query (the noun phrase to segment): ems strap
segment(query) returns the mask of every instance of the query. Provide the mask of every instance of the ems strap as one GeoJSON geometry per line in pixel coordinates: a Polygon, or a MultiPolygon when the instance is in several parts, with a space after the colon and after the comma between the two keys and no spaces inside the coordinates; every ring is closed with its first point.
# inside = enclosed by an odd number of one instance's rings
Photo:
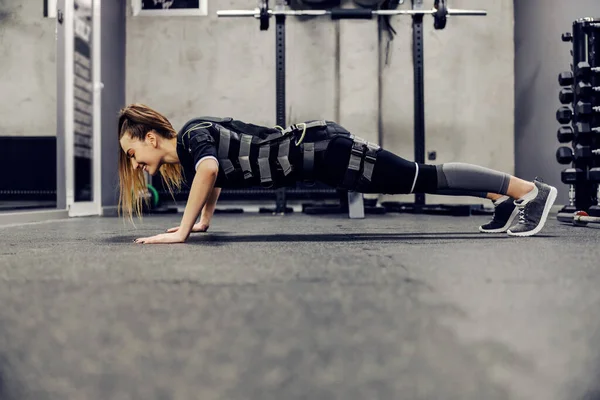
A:
{"type": "Polygon", "coordinates": [[[375,145],[371,143],[367,142],[367,150],[365,154],[363,173],[361,179],[363,179],[370,183],[377,158],[377,150],[379,150],[379,146],[375,145]]]}
{"type": "Polygon", "coordinates": [[[292,167],[290,163],[288,158],[290,146],[290,142],[289,138],[287,138],[279,144],[278,155],[278,159],[279,163],[283,170],[284,176],[286,176],[292,171],[292,167]]]}
{"type": "Polygon", "coordinates": [[[363,155],[364,147],[362,143],[354,141],[352,147],[349,162],[342,186],[349,188],[353,188],[357,180],[358,174],[361,168],[361,163],[363,155]]]}
{"type": "Polygon", "coordinates": [[[252,140],[252,135],[241,134],[241,139],[239,155],[239,159],[240,165],[244,174],[244,179],[249,179],[253,177],[250,161],[249,159],[252,140]]]}
{"type": "Polygon", "coordinates": [[[259,155],[258,160],[261,185],[265,187],[269,187],[273,185],[273,183],[271,175],[271,171],[269,162],[270,144],[266,144],[259,148],[259,155]]]}
{"type": "Polygon", "coordinates": [[[225,128],[219,126],[220,136],[218,154],[220,164],[222,165],[224,173],[228,176],[233,172],[235,168],[232,163],[229,159],[229,150],[230,140],[232,132],[225,128]]]}
{"type": "Polygon", "coordinates": [[[346,174],[344,178],[343,186],[349,188],[354,188],[357,183],[361,185],[368,185],[371,181],[372,175],[377,157],[377,152],[380,148],[380,146],[371,143],[361,138],[351,135],[350,138],[353,139],[353,144],[350,158],[346,174]],[[359,182],[357,182],[358,174],[360,173],[362,160],[364,159],[364,167],[359,182]]]}
{"type": "Polygon", "coordinates": [[[312,182],[313,180],[313,175],[315,156],[315,148],[314,143],[310,142],[305,142],[307,143],[302,144],[303,148],[303,176],[305,181],[312,182]]]}

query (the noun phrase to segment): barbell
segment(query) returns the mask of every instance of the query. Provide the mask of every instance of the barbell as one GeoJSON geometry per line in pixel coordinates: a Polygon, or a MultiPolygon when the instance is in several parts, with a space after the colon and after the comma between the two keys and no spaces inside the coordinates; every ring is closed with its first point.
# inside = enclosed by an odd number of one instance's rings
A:
{"type": "Polygon", "coordinates": [[[223,10],[217,11],[217,17],[253,17],[260,20],[260,30],[268,30],[270,17],[276,16],[330,16],[332,20],[347,19],[371,19],[376,16],[393,16],[404,15],[417,16],[430,15],[434,17],[434,29],[444,29],[446,25],[448,15],[455,16],[484,16],[488,13],[483,10],[472,10],[450,9],[447,6],[446,0],[435,0],[433,9],[427,10],[376,10],[357,8],[336,8],[325,10],[295,10],[279,9],[273,10],[268,8],[268,0],[263,0],[258,8],[251,10],[223,10]]]}

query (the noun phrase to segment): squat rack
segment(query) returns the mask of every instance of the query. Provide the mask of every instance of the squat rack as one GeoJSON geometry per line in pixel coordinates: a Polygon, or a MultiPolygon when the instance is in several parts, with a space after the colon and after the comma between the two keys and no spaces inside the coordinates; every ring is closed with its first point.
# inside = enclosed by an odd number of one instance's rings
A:
{"type": "MultiPolygon", "coordinates": [[[[217,10],[217,17],[254,17],[260,21],[260,30],[268,30],[270,18],[275,16],[276,34],[276,123],[280,126],[286,126],[285,106],[286,108],[285,75],[285,21],[287,16],[329,16],[332,20],[349,19],[370,19],[381,16],[412,16],[414,91],[414,162],[425,164],[425,122],[423,17],[428,14],[434,18],[434,29],[439,30],[446,28],[447,16],[485,16],[488,12],[481,10],[448,9],[446,0],[434,0],[434,8],[427,10],[423,8],[423,0],[411,0],[412,10],[378,10],[358,8],[347,9],[337,8],[325,10],[293,10],[285,9],[286,0],[279,0],[275,9],[269,9],[268,0],[261,0],[258,8],[251,10],[217,10]]],[[[382,204],[391,211],[400,212],[471,215],[472,206],[425,205],[425,194],[417,193],[414,203],[403,203],[389,202],[382,204]]],[[[364,216],[363,197],[348,193],[349,212],[351,218],[360,218],[364,216]]],[[[278,214],[292,211],[287,207],[286,188],[276,189],[276,204],[274,210],[261,209],[261,211],[272,211],[278,214]]]]}

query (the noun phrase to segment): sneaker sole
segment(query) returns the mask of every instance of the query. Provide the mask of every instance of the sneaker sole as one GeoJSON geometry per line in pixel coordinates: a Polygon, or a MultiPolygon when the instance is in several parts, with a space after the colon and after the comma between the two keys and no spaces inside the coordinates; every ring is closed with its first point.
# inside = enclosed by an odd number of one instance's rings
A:
{"type": "Polygon", "coordinates": [[[551,187],[549,195],[547,199],[543,213],[539,224],[533,230],[525,232],[511,232],[509,229],[507,232],[509,236],[521,237],[525,237],[532,236],[540,232],[544,226],[548,215],[550,210],[554,203],[557,196],[557,188],[551,187]]]}
{"type": "Polygon", "coordinates": [[[505,225],[501,228],[491,229],[485,229],[481,226],[479,227],[479,231],[483,233],[502,233],[507,232],[507,231],[511,226],[513,221],[514,221],[518,214],[518,209],[516,206],[515,208],[511,214],[505,225]]]}

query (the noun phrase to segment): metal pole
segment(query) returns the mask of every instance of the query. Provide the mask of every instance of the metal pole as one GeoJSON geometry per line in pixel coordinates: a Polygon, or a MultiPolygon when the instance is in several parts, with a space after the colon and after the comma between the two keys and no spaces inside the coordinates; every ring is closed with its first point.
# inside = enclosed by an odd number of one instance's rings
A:
{"type": "MultiPolygon", "coordinates": [[[[577,66],[579,62],[587,62],[594,66],[593,62],[590,62],[589,41],[590,37],[589,33],[589,23],[582,19],[573,24],[573,66],[577,66]]],[[[586,180],[575,184],[575,205],[578,210],[588,211],[591,206],[595,204],[595,195],[596,193],[595,186],[586,180]]],[[[574,168],[583,170],[587,176],[589,167],[591,167],[585,159],[576,159],[573,163],[574,168]]],[[[575,112],[575,105],[580,100],[575,92],[573,104],[573,109],[575,112]]],[[[581,144],[581,139],[575,139],[573,146],[577,144],[581,144]]],[[[573,115],[573,124],[577,117],[573,115]]],[[[577,83],[578,79],[576,79],[575,84],[577,83]]]]}
{"type": "MultiPolygon", "coordinates": [[[[285,73],[286,69],[285,56],[286,49],[285,28],[286,15],[277,15],[276,18],[276,124],[282,127],[286,127],[286,117],[285,113],[286,105],[286,78],[285,73]]],[[[286,212],[286,205],[287,201],[285,188],[280,188],[276,190],[276,202],[275,213],[281,214],[286,212]]]]}
{"type": "Polygon", "coordinates": [[[57,195],[56,200],[57,204],[56,208],[63,210],[67,208],[67,191],[66,168],[66,119],[65,115],[66,83],[65,60],[67,37],[65,23],[65,11],[68,4],[65,0],[58,0],[57,5],[57,23],[56,27],[57,33],[57,55],[56,59],[57,69],[57,99],[56,103],[57,107],[56,113],[57,121],[57,145],[56,149],[57,153],[57,163],[56,167],[57,173],[56,177],[57,181],[57,195]]]}
{"type": "MultiPolygon", "coordinates": [[[[414,80],[414,146],[415,162],[421,164],[425,164],[425,117],[424,94],[424,60],[423,37],[423,14],[416,14],[412,16],[413,22],[413,58],[414,80]]],[[[418,208],[425,205],[425,195],[418,192],[415,196],[415,206],[418,208]]],[[[422,0],[413,0],[413,9],[419,9],[422,5],[422,0]]]]}

